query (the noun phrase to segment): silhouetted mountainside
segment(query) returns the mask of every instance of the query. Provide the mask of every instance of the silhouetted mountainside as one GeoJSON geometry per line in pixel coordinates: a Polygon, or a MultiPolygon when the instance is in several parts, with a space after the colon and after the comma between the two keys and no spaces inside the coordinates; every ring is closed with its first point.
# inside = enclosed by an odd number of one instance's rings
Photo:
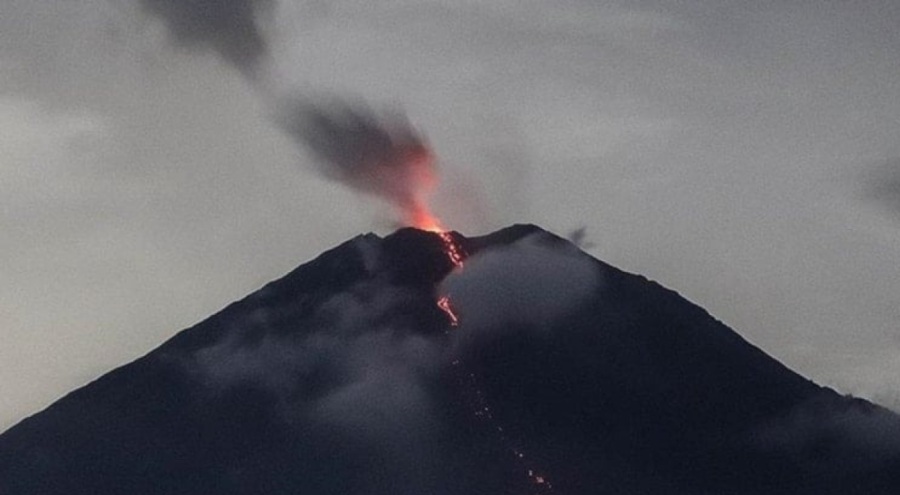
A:
{"type": "Polygon", "coordinates": [[[794,373],[675,292],[591,258],[567,242],[534,226],[514,226],[483,237],[452,236],[469,256],[463,269],[455,269],[439,236],[407,228],[384,238],[369,234],[343,244],[174,337],[144,357],[107,374],[0,435],[0,495],[87,494],[567,494],[900,494],[900,417],[866,401],[841,396],[794,373]],[[460,321],[457,327],[435,302],[446,295],[460,321]]]}

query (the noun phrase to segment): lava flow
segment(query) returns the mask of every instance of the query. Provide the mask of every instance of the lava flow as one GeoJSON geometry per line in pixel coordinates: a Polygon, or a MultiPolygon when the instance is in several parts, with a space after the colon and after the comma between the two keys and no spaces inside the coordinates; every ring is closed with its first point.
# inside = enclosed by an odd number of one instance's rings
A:
{"type": "MultiPolygon", "coordinates": [[[[455,240],[452,235],[446,231],[441,231],[437,232],[444,244],[444,252],[450,261],[456,269],[461,269],[463,266],[464,253],[460,246],[455,242],[455,240]]],[[[452,306],[450,296],[444,295],[437,300],[437,306],[447,315],[450,325],[454,327],[459,326],[459,318],[452,306]]]]}
{"type": "Polygon", "coordinates": [[[448,296],[442,296],[437,300],[437,305],[447,316],[449,320],[450,325],[454,327],[458,326],[459,322],[459,319],[452,307],[448,296]]]}
{"type": "MultiPolygon", "coordinates": [[[[444,246],[444,253],[455,269],[461,269],[464,264],[465,253],[461,246],[457,243],[453,236],[442,224],[439,219],[430,212],[427,206],[424,202],[417,202],[410,216],[411,223],[416,227],[436,234],[439,236],[444,246]]],[[[459,318],[452,306],[449,296],[443,294],[436,302],[437,306],[445,313],[451,326],[455,327],[459,325],[459,318]]]]}
{"type": "MultiPolygon", "coordinates": [[[[418,179],[414,185],[425,186],[413,191],[412,197],[403,204],[403,213],[407,223],[412,226],[438,235],[443,245],[443,251],[455,270],[462,270],[467,254],[454,236],[430,210],[427,203],[423,198],[436,182],[433,165],[433,156],[427,151],[423,153],[414,153],[405,161],[418,179]]],[[[499,444],[512,455],[517,470],[524,475],[534,495],[554,493],[553,486],[542,472],[507,433],[495,417],[479,384],[475,373],[465,371],[464,366],[460,360],[454,360],[453,364],[456,369],[463,394],[468,397],[468,402],[472,413],[477,419],[486,422],[499,444]]],[[[446,316],[450,327],[459,327],[460,319],[453,306],[450,296],[444,294],[437,297],[436,305],[446,316]]]]}
{"type": "MultiPolygon", "coordinates": [[[[470,372],[460,376],[460,380],[464,394],[469,396],[467,401],[475,417],[490,424],[497,439],[513,457],[518,469],[525,474],[525,477],[535,494],[548,494],[554,492],[553,487],[545,475],[540,472],[519,448],[514,447],[515,443],[496,420],[478,383],[474,373],[470,372]]],[[[466,253],[454,237],[428,209],[424,203],[417,203],[413,213],[410,217],[415,227],[438,234],[444,246],[443,251],[455,269],[463,269],[466,253]]],[[[454,309],[449,295],[440,295],[435,304],[446,314],[450,327],[458,327],[461,319],[454,309]]],[[[462,362],[455,360],[452,365],[459,367],[462,362]]],[[[465,373],[462,369],[458,367],[459,373],[465,373]]]]}
{"type": "Polygon", "coordinates": [[[456,242],[451,233],[446,231],[438,232],[438,233],[445,245],[445,252],[453,265],[457,268],[463,268],[464,253],[461,247],[456,242]]]}
{"type": "Polygon", "coordinates": [[[437,234],[441,239],[444,245],[444,251],[455,268],[462,268],[464,262],[465,254],[462,248],[456,241],[453,236],[443,225],[437,217],[432,214],[424,204],[417,204],[413,212],[410,216],[411,223],[416,228],[437,234]]]}

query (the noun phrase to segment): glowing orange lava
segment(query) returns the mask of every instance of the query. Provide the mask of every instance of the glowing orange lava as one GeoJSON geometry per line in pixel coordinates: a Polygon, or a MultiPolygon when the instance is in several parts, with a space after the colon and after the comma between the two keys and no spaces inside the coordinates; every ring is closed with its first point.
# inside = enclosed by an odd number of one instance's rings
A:
{"type": "Polygon", "coordinates": [[[455,241],[451,233],[445,231],[438,233],[445,245],[445,252],[450,260],[456,268],[462,268],[464,263],[464,256],[462,248],[455,241]]]}
{"type": "MultiPolygon", "coordinates": [[[[429,193],[437,183],[438,178],[434,166],[435,157],[427,147],[417,146],[409,149],[403,161],[407,166],[411,179],[408,183],[413,186],[409,196],[399,205],[406,223],[416,228],[437,234],[443,243],[443,251],[455,269],[462,269],[465,256],[462,247],[458,245],[454,237],[431,210],[426,199],[429,193]]],[[[436,302],[437,306],[447,315],[451,326],[458,326],[459,318],[452,307],[449,296],[443,294],[436,302]]]]}
{"type": "MultiPolygon", "coordinates": [[[[440,238],[444,246],[444,253],[455,269],[459,269],[463,267],[464,259],[465,256],[462,247],[458,245],[452,234],[444,228],[439,219],[432,214],[424,205],[414,210],[413,215],[412,222],[415,227],[431,232],[436,233],[440,238]]],[[[444,295],[437,300],[436,304],[447,316],[451,326],[455,327],[459,325],[459,318],[452,307],[449,296],[444,295]]]]}
{"type": "Polygon", "coordinates": [[[465,256],[463,249],[459,246],[451,233],[441,224],[440,220],[425,209],[421,209],[416,217],[414,226],[423,230],[435,233],[440,237],[444,245],[444,251],[455,268],[462,268],[465,256]]]}
{"type": "Polygon", "coordinates": [[[450,300],[448,296],[442,296],[437,300],[437,305],[448,317],[451,326],[457,327],[459,323],[459,319],[452,307],[450,300]]]}
{"type": "MultiPolygon", "coordinates": [[[[475,417],[490,424],[495,431],[499,441],[509,449],[526,478],[534,494],[550,494],[555,492],[549,478],[538,470],[533,460],[526,457],[524,453],[512,447],[515,443],[497,421],[478,384],[474,373],[467,373],[461,378],[464,387],[472,397],[471,412],[475,417]]],[[[436,234],[440,237],[444,247],[443,251],[455,270],[461,270],[468,254],[439,219],[431,212],[426,201],[422,200],[427,190],[409,202],[403,212],[407,225],[436,234]]],[[[439,295],[436,302],[437,306],[447,317],[447,321],[451,327],[459,327],[460,317],[456,312],[449,295],[439,295]]],[[[458,359],[452,362],[459,372],[464,364],[458,359]]],[[[424,175],[434,171],[429,167],[420,167],[424,175]]],[[[428,176],[429,181],[422,181],[432,185],[436,180],[436,176],[428,176]]],[[[423,160],[431,159],[431,155],[423,155],[423,160]]]]}
{"type": "Polygon", "coordinates": [[[437,217],[431,213],[427,206],[419,200],[408,213],[408,222],[414,227],[423,230],[435,233],[441,233],[446,231],[446,229],[437,217]]]}

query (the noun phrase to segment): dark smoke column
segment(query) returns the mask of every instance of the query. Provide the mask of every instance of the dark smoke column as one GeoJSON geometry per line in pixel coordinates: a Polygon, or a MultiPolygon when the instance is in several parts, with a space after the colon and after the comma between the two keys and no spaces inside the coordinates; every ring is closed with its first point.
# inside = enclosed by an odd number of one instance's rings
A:
{"type": "Polygon", "coordinates": [[[190,48],[211,49],[247,77],[252,79],[259,73],[261,63],[268,55],[268,45],[257,24],[259,14],[265,9],[272,8],[273,0],[138,0],[140,7],[164,21],[172,37],[177,44],[190,48]]]}
{"type": "Polygon", "coordinates": [[[357,191],[379,197],[389,202],[397,208],[406,224],[424,228],[434,221],[424,197],[436,186],[437,174],[432,153],[423,138],[419,136],[405,117],[399,114],[381,118],[365,105],[334,102],[324,105],[313,105],[299,98],[285,106],[286,110],[279,118],[280,126],[296,141],[305,145],[317,158],[326,177],[339,181],[357,191]]]}
{"type": "Polygon", "coordinates": [[[433,155],[422,138],[402,114],[378,114],[365,104],[337,98],[313,99],[309,95],[274,96],[270,88],[276,87],[270,76],[269,44],[259,23],[261,14],[275,7],[273,0],[137,0],[144,11],[163,21],[175,43],[191,49],[212,51],[241,73],[276,112],[276,123],[297,144],[307,149],[318,159],[320,171],[329,179],[339,181],[354,190],[378,197],[392,204],[400,213],[405,224],[433,230],[439,229],[439,224],[430,212],[425,199],[438,180],[433,155]]]}

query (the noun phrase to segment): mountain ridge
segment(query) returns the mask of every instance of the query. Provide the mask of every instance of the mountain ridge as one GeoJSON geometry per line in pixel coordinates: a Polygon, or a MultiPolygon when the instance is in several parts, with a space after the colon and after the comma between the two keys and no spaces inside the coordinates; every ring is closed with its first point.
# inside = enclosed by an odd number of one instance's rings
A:
{"type": "Polygon", "coordinates": [[[479,238],[449,234],[468,255],[464,269],[454,269],[439,235],[406,228],[384,237],[360,235],[326,252],[171,338],[146,355],[95,380],[0,435],[0,494],[77,493],[414,493],[517,493],[553,487],[565,493],[841,493],[895,493],[900,453],[900,420],[892,413],[860,399],[845,398],[789,370],[695,304],[643,276],[629,274],[584,254],[565,240],[534,225],[516,225],[479,238]],[[448,293],[461,317],[460,327],[454,329],[435,301],[448,293]]]}

